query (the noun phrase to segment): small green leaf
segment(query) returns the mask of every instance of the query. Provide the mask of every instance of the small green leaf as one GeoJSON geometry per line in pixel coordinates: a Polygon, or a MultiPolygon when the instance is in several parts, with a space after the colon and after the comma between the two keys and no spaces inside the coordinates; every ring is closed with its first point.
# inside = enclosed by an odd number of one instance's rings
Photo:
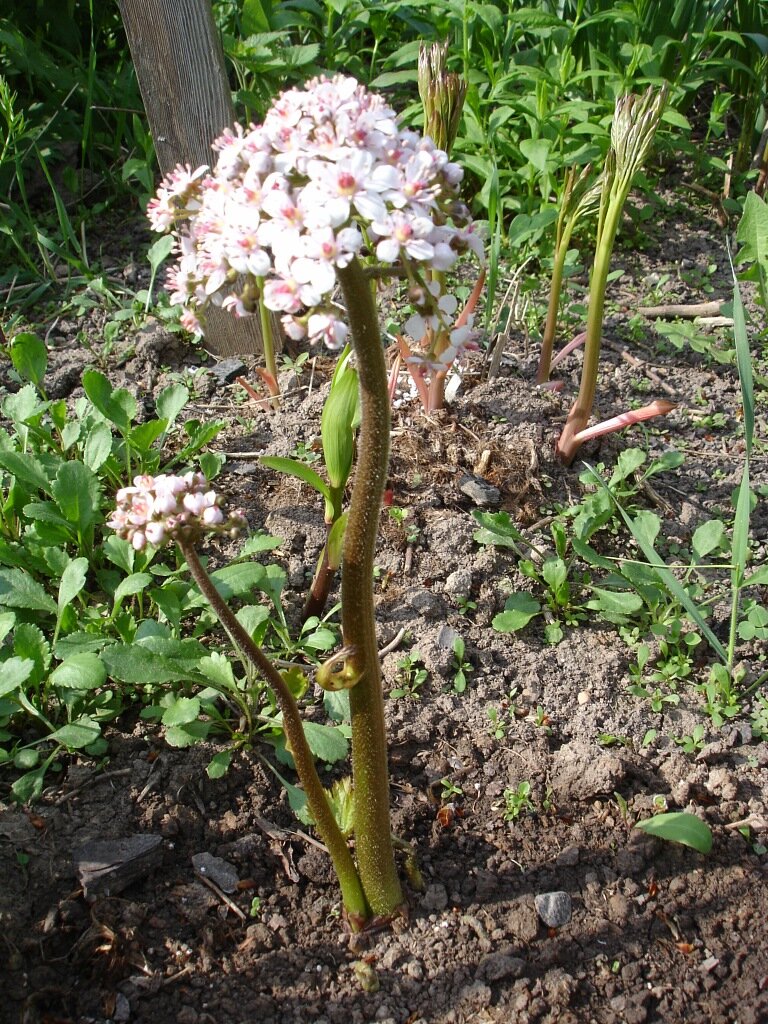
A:
{"type": "Polygon", "coordinates": [[[24,804],[30,803],[39,798],[42,792],[43,784],[43,780],[47,766],[43,765],[35,770],[27,773],[15,781],[11,787],[11,791],[14,799],[19,803],[24,804]]]}
{"type": "Polygon", "coordinates": [[[187,748],[206,739],[210,728],[210,723],[201,721],[195,721],[179,726],[169,726],[164,733],[166,742],[171,746],[177,748],[187,748]]]}
{"type": "Polygon", "coordinates": [[[96,689],[104,685],[107,677],[107,670],[98,654],[91,652],[81,652],[72,655],[60,664],[50,675],[50,681],[54,686],[77,690],[87,690],[96,689]]]}
{"type": "Polygon", "coordinates": [[[236,691],[237,688],[231,663],[224,655],[219,652],[215,652],[208,657],[201,659],[199,666],[201,672],[218,690],[229,691],[236,691]]]}
{"type": "Polygon", "coordinates": [[[84,587],[89,563],[85,557],[80,557],[70,561],[62,573],[58,595],[58,606],[60,612],[74,600],[84,587]]]}
{"type": "Polygon", "coordinates": [[[510,596],[505,603],[504,611],[495,616],[492,623],[494,629],[500,632],[516,632],[524,628],[541,610],[541,605],[529,593],[521,592],[510,596]]]}
{"type": "Polygon", "coordinates": [[[196,720],[200,713],[200,700],[197,698],[178,697],[165,711],[162,717],[162,724],[168,727],[175,726],[186,725],[196,720]]]}
{"type": "Polygon", "coordinates": [[[701,524],[694,533],[692,539],[692,549],[697,562],[701,560],[721,546],[725,531],[725,526],[722,520],[714,519],[701,524]]]}
{"type": "Polygon", "coordinates": [[[26,658],[12,657],[2,662],[0,669],[0,697],[4,697],[20,688],[30,675],[35,666],[33,661],[26,658]]]}
{"type": "Polygon", "coordinates": [[[51,491],[64,518],[79,531],[83,531],[93,524],[99,519],[100,487],[97,475],[83,463],[75,461],[69,461],[62,464],[57,472],[51,491]]]}
{"type": "Polygon", "coordinates": [[[113,440],[111,431],[107,423],[99,421],[89,430],[83,450],[83,462],[90,469],[95,472],[100,468],[111,454],[113,440]]]}
{"type": "Polygon", "coordinates": [[[331,491],[328,485],[315,470],[305,464],[289,458],[282,457],[262,456],[259,461],[266,467],[282,473],[296,477],[313,488],[325,498],[331,501],[331,491]]]}
{"type": "Polygon", "coordinates": [[[635,827],[651,835],[665,840],[679,843],[692,848],[703,854],[709,853],[712,847],[712,833],[708,825],[700,820],[697,816],[687,812],[671,812],[658,815],[637,823],[635,827]]]}
{"type": "Polygon", "coordinates": [[[82,379],[83,387],[87,396],[99,412],[122,432],[127,433],[137,413],[137,402],[134,396],[128,391],[124,389],[114,389],[105,375],[94,369],[85,370],[82,379]]]}
{"type": "Polygon", "coordinates": [[[143,591],[153,583],[153,578],[150,574],[141,572],[132,574],[123,579],[115,590],[114,597],[115,604],[126,597],[134,595],[143,591]]]}
{"type": "Polygon", "coordinates": [[[62,727],[50,734],[49,738],[71,749],[82,749],[99,739],[101,730],[98,724],[87,718],[83,717],[62,727]]]}
{"type": "Polygon", "coordinates": [[[56,614],[57,606],[41,585],[27,573],[20,569],[8,568],[0,571],[0,605],[56,614]]]}
{"type": "Polygon", "coordinates": [[[206,769],[207,775],[212,779],[218,779],[224,776],[228,771],[230,767],[232,758],[232,750],[218,752],[211,760],[206,769]]]}
{"type": "Polygon", "coordinates": [[[47,367],[48,358],[46,344],[32,332],[22,332],[14,337],[10,350],[10,357],[14,367],[23,380],[30,382],[37,387],[41,386],[47,367]]]}
{"type": "Polygon", "coordinates": [[[593,587],[591,592],[595,595],[595,599],[588,602],[587,607],[592,610],[599,610],[610,614],[621,615],[629,615],[640,610],[643,606],[643,599],[637,594],[624,591],[614,591],[593,587]]]}

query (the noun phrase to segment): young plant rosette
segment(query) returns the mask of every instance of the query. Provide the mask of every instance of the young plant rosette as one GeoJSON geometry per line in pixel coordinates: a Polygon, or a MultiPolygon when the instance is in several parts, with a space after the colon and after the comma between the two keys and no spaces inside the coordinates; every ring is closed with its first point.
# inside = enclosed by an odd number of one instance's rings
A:
{"type": "MultiPolygon", "coordinates": [[[[399,126],[395,113],[378,97],[347,76],[313,80],[302,90],[288,90],[273,103],[262,125],[228,130],[213,146],[220,153],[214,169],[175,169],[148,208],[156,230],[176,229],[180,259],[168,277],[174,301],[185,305],[184,324],[198,331],[211,304],[221,305],[240,316],[257,313],[260,304],[280,314],[288,336],[322,341],[337,350],[350,334],[359,372],[361,417],[357,464],[344,541],[341,588],[343,651],[317,674],[321,687],[349,689],[352,729],[355,865],[333,818],[313,767],[297,755],[299,739],[289,735],[291,750],[315,820],[334,861],[349,918],[356,928],[371,916],[393,915],[404,902],[394,860],[389,811],[389,787],[382,684],[376,639],[373,594],[373,558],[389,452],[389,404],[385,360],[374,304],[376,281],[393,275],[405,279],[416,312],[404,329],[418,337],[426,323],[448,348],[412,357],[430,364],[455,357],[473,340],[470,326],[454,322],[455,300],[434,288],[434,273],[450,269],[467,249],[482,257],[482,246],[457,195],[463,171],[429,140],[399,126]],[[346,313],[335,298],[339,286],[346,313]]],[[[290,693],[276,681],[282,678],[259,651],[259,669],[274,687],[286,713],[290,693]]]]}

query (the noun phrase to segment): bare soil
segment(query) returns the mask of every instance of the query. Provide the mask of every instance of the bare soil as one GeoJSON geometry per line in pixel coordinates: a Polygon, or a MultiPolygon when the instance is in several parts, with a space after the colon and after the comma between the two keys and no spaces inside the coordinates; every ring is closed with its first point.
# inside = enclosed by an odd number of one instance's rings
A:
{"type": "MultiPolygon", "coordinates": [[[[768,744],[753,738],[748,711],[714,731],[693,686],[680,688],[680,704],[659,714],[627,692],[632,652],[613,626],[596,619],[567,630],[562,643],[550,647],[536,621],[520,634],[500,635],[490,625],[511,590],[529,586],[510,551],[477,546],[466,476],[498,488],[497,502],[544,547],[549,543],[546,520],[557,507],[580,500],[579,467],[564,470],[553,458],[554,443],[574,392],[580,358],[567,362],[563,396],[531,388],[535,356],[517,333],[509,338],[500,376],[488,382],[478,355],[449,410],[427,420],[407,402],[395,414],[390,486],[393,502],[419,530],[412,540],[386,513],[382,521],[376,587],[380,643],[386,646],[405,629],[430,673],[417,697],[388,698],[394,831],[416,849],[425,891],[409,886],[410,918],[371,934],[351,937],[340,918],[338,893],[326,858],[294,818],[260,748],[239,756],[228,775],[213,782],[204,772],[215,746],[173,751],[151,724],[127,719],[110,731],[108,764],[75,759],[32,809],[0,803],[0,913],[5,967],[0,1021],[40,1024],[173,1023],[184,1024],[455,1024],[469,1022],[758,1024],[768,1019],[768,857],[761,851],[768,827],[768,744]],[[85,840],[161,835],[162,866],[121,893],[86,902],[73,872],[73,852],[85,840]],[[661,805],[694,811],[713,828],[711,855],[648,837],[631,826],[661,805]],[[197,878],[190,858],[205,851],[235,867],[241,884],[227,903],[197,878]],[[572,915],[561,927],[548,928],[536,913],[535,896],[567,892],[572,915]],[[464,693],[454,692],[453,636],[462,636],[472,668],[464,693]],[[532,808],[505,822],[503,793],[529,781],[532,808]],[[673,739],[690,733],[699,722],[707,726],[704,748],[687,755],[673,739]],[[501,733],[492,728],[488,709],[500,715],[501,733]],[[731,826],[749,819],[750,837],[731,826]],[[248,916],[254,896],[261,898],[257,917],[248,916]],[[445,795],[444,778],[460,791],[445,795]],[[462,615],[463,598],[477,606],[462,615]]],[[[585,449],[586,459],[611,465],[627,443],[686,453],[681,469],[664,474],[637,500],[663,516],[665,536],[683,546],[700,521],[728,511],[743,457],[737,371],[687,349],[662,348],[649,322],[641,340],[629,338],[628,319],[658,285],[665,302],[731,295],[730,271],[719,231],[709,214],[667,194],[657,199],[654,215],[615,257],[625,276],[614,285],[599,392],[602,417],[620,412],[638,398],[660,397],[660,378],[681,404],[665,421],[585,449]],[[631,367],[622,349],[643,360],[631,367]]],[[[278,479],[258,464],[259,454],[282,454],[316,437],[330,363],[320,359],[312,372],[284,375],[284,410],[271,416],[233,385],[202,376],[189,415],[214,415],[230,421],[215,447],[232,454],[217,485],[246,510],[250,524],[284,538],[278,557],[289,572],[288,606],[296,613],[323,540],[322,506],[296,482],[278,479]]],[[[122,338],[110,356],[110,378],[147,397],[200,357],[155,324],[122,338]]],[[[84,324],[61,318],[50,330],[52,395],[77,395],[81,372],[94,358],[75,337],[84,328],[100,344],[99,313],[84,324]]],[[[754,517],[755,566],[765,559],[768,520],[762,498],[754,517]]],[[[383,659],[387,691],[394,686],[403,641],[383,659]]],[[[766,447],[760,443],[753,466],[756,487],[767,484],[766,447]]],[[[749,679],[764,669],[765,651],[744,650],[749,679]]],[[[765,406],[758,404],[758,439],[766,440],[765,406]]],[[[765,373],[765,353],[755,350],[756,372],[765,373]]],[[[714,626],[721,634],[728,624],[718,610],[714,626]]]]}

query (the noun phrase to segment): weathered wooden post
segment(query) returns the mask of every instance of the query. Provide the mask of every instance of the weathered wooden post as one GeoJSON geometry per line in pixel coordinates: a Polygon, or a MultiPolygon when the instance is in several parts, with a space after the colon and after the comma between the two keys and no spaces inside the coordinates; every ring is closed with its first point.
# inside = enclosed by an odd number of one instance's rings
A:
{"type": "MultiPolygon", "coordinates": [[[[117,0],[125,29],[161,171],[164,176],[178,164],[189,164],[193,168],[212,162],[211,142],[235,119],[220,40],[214,23],[210,0],[117,0]]],[[[225,311],[210,309],[206,315],[206,347],[218,356],[261,352],[262,346],[258,317],[236,318],[225,311]]],[[[279,331],[274,332],[279,345],[279,331]]]]}

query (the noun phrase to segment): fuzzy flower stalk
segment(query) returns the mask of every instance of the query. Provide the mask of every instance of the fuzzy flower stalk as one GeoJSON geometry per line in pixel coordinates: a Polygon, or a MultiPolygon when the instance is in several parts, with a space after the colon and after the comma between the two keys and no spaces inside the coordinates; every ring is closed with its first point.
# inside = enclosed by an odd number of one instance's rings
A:
{"type": "Polygon", "coordinates": [[[570,464],[583,440],[595,399],[604,313],[605,296],[612,253],[623,210],[635,175],[648,157],[666,102],[667,90],[666,85],[656,92],[651,86],[642,96],[624,95],[617,100],[611,131],[611,144],[601,176],[601,191],[595,255],[590,280],[588,313],[585,336],[585,347],[580,389],[557,445],[558,456],[566,465],[570,464]]]}
{"type": "Polygon", "coordinates": [[[247,524],[241,511],[224,515],[222,498],[211,490],[203,474],[190,472],[183,476],[136,476],[132,486],[120,489],[116,496],[116,508],[107,524],[138,551],[149,545],[160,547],[176,543],[194,580],[242,657],[248,660],[271,686],[280,705],[286,737],[317,828],[328,849],[340,882],[345,907],[352,927],[360,927],[368,918],[369,908],[349,849],[330,807],[326,792],[318,776],[312,753],[306,740],[297,703],[286,680],[254,641],[218,592],[201,563],[196,550],[197,545],[211,535],[237,536],[247,524]]]}
{"type": "MultiPolygon", "coordinates": [[[[407,280],[420,316],[436,324],[457,354],[473,340],[470,327],[454,322],[455,305],[430,289],[432,272],[447,270],[469,249],[482,257],[482,246],[457,195],[462,172],[434,142],[400,126],[393,110],[350,77],[320,78],[278,96],[261,125],[229,130],[213,145],[219,154],[215,166],[190,173],[177,168],[148,210],[155,229],[176,231],[180,258],[169,279],[174,301],[184,304],[186,324],[194,328],[211,304],[224,306],[237,316],[252,315],[260,302],[281,316],[286,334],[339,349],[351,338],[359,373],[361,418],[357,465],[344,538],[342,576],[342,653],[317,676],[321,685],[350,690],[356,867],[367,915],[388,916],[398,911],[403,899],[394,859],[389,813],[389,785],[381,673],[377,650],[373,598],[373,557],[388,463],[389,415],[386,368],[371,283],[393,275],[407,280]]],[[[353,896],[343,892],[350,919],[362,919],[353,896]]],[[[309,775],[296,763],[305,790],[309,775]]],[[[344,886],[340,864],[334,855],[334,865],[344,886]]]]}

